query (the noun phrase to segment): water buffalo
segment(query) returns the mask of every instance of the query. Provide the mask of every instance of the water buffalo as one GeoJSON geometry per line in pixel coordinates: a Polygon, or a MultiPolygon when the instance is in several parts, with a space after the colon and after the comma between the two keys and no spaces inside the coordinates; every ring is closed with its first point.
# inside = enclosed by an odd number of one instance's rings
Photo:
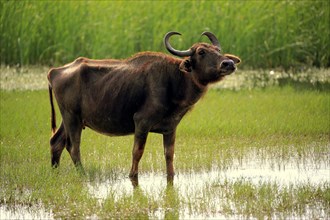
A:
{"type": "Polygon", "coordinates": [[[50,102],[51,106],[51,127],[53,135],[50,140],[51,158],[51,165],[56,168],[59,164],[61,154],[65,146],[76,167],[83,171],[80,156],[80,142],[82,129],[88,127],[98,132],[108,135],[123,135],[134,134],[134,142],[132,154],[132,165],[129,176],[131,180],[137,182],[138,170],[138,164],[143,154],[148,133],[153,132],[163,135],[164,152],[165,156],[168,180],[173,180],[174,173],[173,160],[176,131],[177,126],[182,118],[204,94],[207,90],[209,84],[219,81],[236,70],[236,64],[240,63],[240,59],[233,55],[221,54],[219,41],[211,32],[205,32],[201,34],[208,37],[212,44],[202,43],[196,43],[190,49],[183,51],[176,50],[170,45],[169,40],[172,35],[182,35],[176,32],[168,32],[164,38],[165,46],[170,53],[181,58],[173,57],[159,52],[141,52],[128,59],[120,60],[113,59],[95,60],[84,58],[78,58],[73,62],[62,67],[51,69],[48,74],[50,102]],[[56,128],[53,98],[53,92],[57,101],[62,117],[62,122],[59,128],[56,128]]]}

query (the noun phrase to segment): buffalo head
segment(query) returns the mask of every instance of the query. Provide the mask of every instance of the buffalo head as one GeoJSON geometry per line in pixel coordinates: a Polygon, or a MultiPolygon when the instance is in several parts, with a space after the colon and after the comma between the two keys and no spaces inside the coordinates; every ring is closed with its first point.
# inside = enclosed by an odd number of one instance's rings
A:
{"type": "Polygon", "coordinates": [[[182,35],[177,32],[170,32],[165,35],[164,40],[165,45],[168,51],[174,55],[184,58],[180,66],[180,71],[191,73],[198,82],[203,85],[210,83],[219,81],[225,77],[223,76],[229,75],[236,70],[236,65],[240,63],[240,59],[236,56],[228,54],[221,54],[221,49],[220,44],[218,40],[215,35],[210,32],[204,32],[201,34],[208,37],[212,44],[202,43],[197,43],[193,45],[190,49],[183,51],[177,50],[172,47],[169,42],[169,38],[173,35],[182,35]]]}

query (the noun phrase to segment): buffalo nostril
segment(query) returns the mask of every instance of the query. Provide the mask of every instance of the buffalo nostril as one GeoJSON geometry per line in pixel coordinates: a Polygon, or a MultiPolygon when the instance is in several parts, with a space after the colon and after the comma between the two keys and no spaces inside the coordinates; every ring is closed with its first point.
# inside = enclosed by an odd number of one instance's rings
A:
{"type": "Polygon", "coordinates": [[[234,67],[234,62],[231,60],[226,60],[222,62],[221,65],[223,67],[234,67]]]}

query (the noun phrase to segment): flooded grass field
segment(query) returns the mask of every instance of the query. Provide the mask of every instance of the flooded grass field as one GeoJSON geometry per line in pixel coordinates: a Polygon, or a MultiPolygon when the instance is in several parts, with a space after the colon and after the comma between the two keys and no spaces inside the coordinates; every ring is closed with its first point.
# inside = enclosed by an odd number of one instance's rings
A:
{"type": "MultiPolygon", "coordinates": [[[[329,70],[292,75],[274,71],[246,71],[230,77],[210,91],[183,120],[178,128],[175,155],[176,174],[173,185],[167,184],[161,135],[151,134],[148,138],[145,153],[141,161],[139,187],[134,189],[128,177],[131,160],[132,136],[118,137],[106,137],[87,129],[83,131],[81,153],[87,176],[81,176],[77,173],[67,152],[63,152],[60,169],[52,170],[50,164],[49,140],[50,136],[50,112],[46,76],[47,68],[35,68],[17,69],[1,67],[0,94],[0,163],[1,167],[0,194],[0,219],[55,219],[59,218],[98,219],[110,218],[153,219],[244,219],[248,218],[301,219],[330,219],[330,106],[329,91],[330,75],[329,70]]],[[[58,120],[60,115],[57,110],[58,120]]]]}

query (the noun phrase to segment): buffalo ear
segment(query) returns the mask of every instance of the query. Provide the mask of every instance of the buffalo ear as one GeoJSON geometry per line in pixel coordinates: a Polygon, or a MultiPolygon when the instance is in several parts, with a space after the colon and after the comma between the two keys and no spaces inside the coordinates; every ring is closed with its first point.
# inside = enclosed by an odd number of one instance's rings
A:
{"type": "Polygon", "coordinates": [[[240,58],[234,55],[228,54],[224,54],[224,56],[234,61],[235,64],[239,64],[241,62],[240,58]]]}
{"type": "Polygon", "coordinates": [[[187,59],[184,59],[181,63],[179,67],[180,71],[185,72],[190,72],[192,71],[192,67],[191,63],[190,58],[185,58],[187,59]]]}

